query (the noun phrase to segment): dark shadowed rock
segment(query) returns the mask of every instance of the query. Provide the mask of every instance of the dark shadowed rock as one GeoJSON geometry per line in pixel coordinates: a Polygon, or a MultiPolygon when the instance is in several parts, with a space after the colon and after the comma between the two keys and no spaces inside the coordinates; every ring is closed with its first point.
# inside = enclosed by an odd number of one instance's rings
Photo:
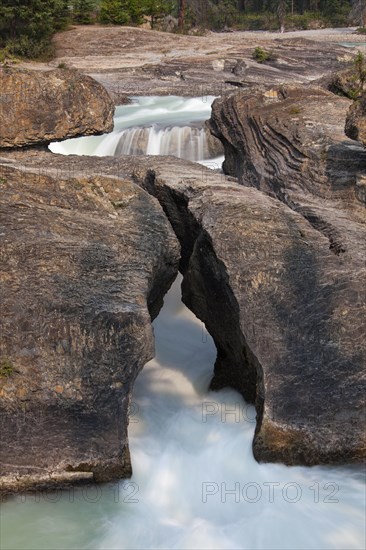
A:
{"type": "Polygon", "coordinates": [[[366,147],[366,95],[364,94],[359,101],[352,104],[347,114],[345,130],[347,136],[352,139],[359,141],[366,147]]]}
{"type": "Polygon", "coordinates": [[[33,71],[10,68],[0,68],[0,148],[18,147],[54,141],[78,136],[104,133],[113,130],[113,123],[114,105],[105,89],[96,81],[73,70],[33,71]]]}
{"type": "Polygon", "coordinates": [[[64,157],[38,152],[23,153],[24,165],[14,153],[0,162],[1,210],[1,260],[0,435],[0,490],[17,490],[90,480],[102,481],[129,476],[131,472],[127,435],[128,415],[133,383],[139,371],[155,355],[151,320],[158,314],[164,296],[177,273],[179,246],[169,223],[156,200],[121,174],[111,160],[105,172],[92,159],[79,158],[77,167],[64,157]]]}

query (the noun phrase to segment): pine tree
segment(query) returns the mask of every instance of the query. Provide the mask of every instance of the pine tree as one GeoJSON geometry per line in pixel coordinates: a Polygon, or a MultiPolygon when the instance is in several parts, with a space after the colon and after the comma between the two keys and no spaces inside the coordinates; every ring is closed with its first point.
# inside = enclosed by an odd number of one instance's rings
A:
{"type": "Polygon", "coordinates": [[[82,24],[89,24],[93,22],[92,14],[96,8],[96,0],[74,0],[72,3],[72,17],[74,22],[82,24]]]}
{"type": "Polygon", "coordinates": [[[186,0],[179,0],[178,3],[178,26],[180,30],[181,31],[182,31],[184,27],[186,14],[187,4],[186,0]]]}
{"type": "Polygon", "coordinates": [[[144,0],[142,3],[143,7],[142,8],[144,14],[151,17],[151,28],[155,28],[157,21],[170,13],[173,7],[172,1],[168,0],[144,0]]]}
{"type": "Polygon", "coordinates": [[[10,53],[26,57],[37,57],[51,54],[50,40],[53,34],[66,26],[69,20],[68,2],[64,0],[19,0],[15,2],[12,0],[2,0],[0,6],[0,47],[6,47],[10,53]]]}
{"type": "Polygon", "coordinates": [[[284,34],[285,28],[286,10],[287,4],[286,0],[278,0],[277,5],[277,13],[280,25],[280,32],[284,34]]]}
{"type": "Polygon", "coordinates": [[[119,25],[132,24],[140,24],[142,21],[143,7],[139,0],[102,0],[100,14],[100,18],[103,23],[110,23],[119,25]]]}

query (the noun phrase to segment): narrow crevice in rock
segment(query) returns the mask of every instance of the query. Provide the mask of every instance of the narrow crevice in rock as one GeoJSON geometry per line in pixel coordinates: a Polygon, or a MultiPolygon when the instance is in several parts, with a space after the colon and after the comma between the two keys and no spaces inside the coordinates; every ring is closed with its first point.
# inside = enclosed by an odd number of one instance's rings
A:
{"type": "Polygon", "coordinates": [[[179,241],[181,248],[181,255],[179,269],[183,274],[186,270],[199,230],[199,226],[197,222],[189,212],[187,199],[180,193],[167,186],[155,186],[156,175],[154,170],[148,170],[146,176],[141,180],[140,176],[134,174],[134,178],[137,184],[143,187],[148,193],[157,198],[165,213],[179,241]]]}
{"type": "MultiPolygon", "coordinates": [[[[364,267],[359,248],[363,227],[360,220],[344,232],[345,217],[340,216],[338,225],[332,223],[340,209],[319,207],[310,195],[309,201],[299,202],[300,193],[287,193],[286,185],[278,186],[291,202],[291,208],[280,199],[271,197],[269,185],[266,193],[251,186],[233,184],[213,173],[208,181],[198,166],[173,159],[147,159],[135,164],[135,182],[157,198],[181,243],[182,258],[180,263],[183,276],[183,301],[205,324],[216,344],[217,356],[211,389],[220,389],[226,386],[235,387],[248,401],[256,403],[257,422],[253,445],[253,456],[260,462],[280,462],[290,465],[308,465],[359,461],[364,452],[360,424],[361,401],[354,397],[361,395],[362,343],[357,334],[361,332],[363,307],[358,288],[360,279],[353,276],[354,265],[360,274],[364,267]],[[340,258],[330,250],[330,237],[336,246],[346,244],[347,250],[340,258]],[[346,409],[348,418],[352,418],[352,430],[345,432],[342,426],[346,409]],[[333,231],[326,237],[322,232],[330,231],[323,221],[338,229],[342,242],[333,231]],[[305,218],[309,215],[316,228],[305,218]]],[[[292,190],[293,179],[286,184],[292,190]]]]}
{"type": "Polygon", "coordinates": [[[224,265],[217,257],[208,234],[201,230],[197,237],[182,284],[183,302],[204,322],[216,345],[218,354],[215,364],[214,376],[209,387],[214,390],[219,390],[225,387],[232,387],[241,393],[247,402],[254,403],[257,395],[258,378],[262,378],[259,363],[247,343],[240,329],[239,312],[239,307],[230,287],[230,282],[224,265]]]}
{"type": "Polygon", "coordinates": [[[201,228],[197,220],[189,210],[189,199],[180,192],[160,182],[156,184],[157,175],[153,170],[149,170],[144,178],[135,176],[136,182],[158,199],[172,226],[181,244],[182,255],[180,263],[180,270],[183,274],[182,299],[184,303],[206,326],[215,343],[217,350],[217,356],[214,368],[214,374],[209,389],[217,391],[229,386],[238,391],[248,403],[255,403],[257,412],[257,431],[259,428],[263,412],[264,392],[262,367],[248,344],[240,326],[239,306],[233,293],[224,263],[217,256],[209,234],[201,228]]]}

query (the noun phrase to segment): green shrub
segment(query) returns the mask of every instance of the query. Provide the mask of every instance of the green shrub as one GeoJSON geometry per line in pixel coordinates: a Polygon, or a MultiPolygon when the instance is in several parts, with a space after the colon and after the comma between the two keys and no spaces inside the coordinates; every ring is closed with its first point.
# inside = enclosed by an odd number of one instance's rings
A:
{"type": "Polygon", "coordinates": [[[302,14],[288,14],[286,21],[286,26],[287,30],[299,30],[297,29],[305,30],[322,27],[326,27],[327,25],[326,19],[324,18],[320,12],[314,12],[306,11],[302,14]]]}
{"type": "Polygon", "coordinates": [[[18,63],[19,61],[19,59],[15,56],[9,52],[8,48],[4,48],[0,49],[0,64],[5,65],[7,65],[9,63],[18,63]]]}
{"type": "Polygon", "coordinates": [[[95,14],[97,6],[97,0],[74,0],[71,4],[71,11],[72,21],[79,24],[92,24],[95,20],[95,14]]]}
{"type": "Polygon", "coordinates": [[[253,59],[254,59],[259,63],[263,63],[272,59],[271,53],[267,51],[260,47],[256,47],[253,53],[253,59]]]}
{"type": "Polygon", "coordinates": [[[261,14],[247,13],[245,14],[239,14],[236,18],[233,26],[235,29],[240,30],[256,31],[257,30],[278,30],[278,23],[276,15],[273,13],[265,13],[261,14]]]}
{"type": "Polygon", "coordinates": [[[354,65],[356,81],[356,88],[358,92],[358,95],[362,93],[366,80],[366,59],[364,55],[359,51],[356,55],[354,61],[354,65]]]}
{"type": "Polygon", "coordinates": [[[328,0],[325,5],[325,8],[323,9],[323,13],[328,23],[328,26],[337,27],[344,27],[349,25],[350,6],[346,4],[341,5],[335,0],[328,0]]]}
{"type": "Polygon", "coordinates": [[[43,61],[47,61],[53,58],[55,53],[53,44],[51,43],[49,38],[46,38],[38,40],[24,35],[7,43],[7,49],[11,56],[16,56],[26,58],[37,59],[43,61]]]}
{"type": "Polygon", "coordinates": [[[7,359],[2,359],[0,362],[0,378],[6,378],[11,376],[14,372],[14,368],[11,362],[7,359]]]}

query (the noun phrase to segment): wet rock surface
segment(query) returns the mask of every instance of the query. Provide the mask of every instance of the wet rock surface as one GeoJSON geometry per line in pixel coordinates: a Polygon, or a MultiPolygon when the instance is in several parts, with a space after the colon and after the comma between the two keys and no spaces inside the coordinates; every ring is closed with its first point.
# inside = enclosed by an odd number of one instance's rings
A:
{"type": "Polygon", "coordinates": [[[0,148],[20,147],[43,143],[84,135],[100,134],[111,131],[113,127],[114,104],[105,89],[96,81],[73,70],[61,69],[49,71],[38,71],[15,68],[3,67],[0,71],[0,148]]]}
{"type": "Polygon", "coordinates": [[[164,296],[177,273],[179,245],[158,202],[131,181],[115,172],[100,174],[93,158],[79,160],[77,171],[65,158],[34,151],[8,154],[0,163],[1,209],[1,331],[0,366],[1,468],[0,489],[7,491],[67,484],[85,480],[105,481],[130,476],[131,470],[127,436],[128,414],[133,383],[143,365],[155,355],[151,321],[159,312],[164,296]],[[57,166],[52,168],[52,158],[58,158],[57,166]]]}

